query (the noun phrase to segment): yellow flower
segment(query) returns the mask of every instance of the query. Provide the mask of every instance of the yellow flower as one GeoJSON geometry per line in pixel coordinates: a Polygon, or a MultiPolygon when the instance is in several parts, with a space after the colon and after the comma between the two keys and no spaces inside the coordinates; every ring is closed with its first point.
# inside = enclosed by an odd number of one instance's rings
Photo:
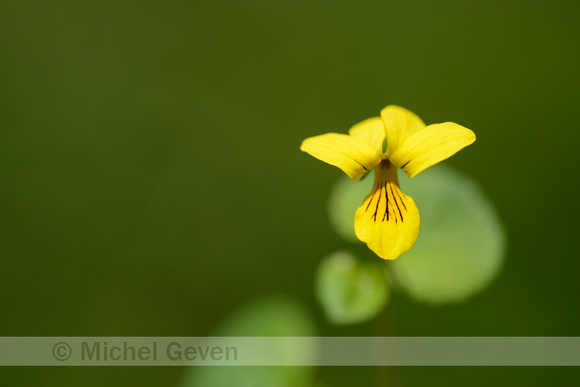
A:
{"type": "Polygon", "coordinates": [[[449,157],[475,141],[475,134],[470,130],[457,124],[450,122],[426,126],[421,119],[411,112],[403,108],[391,105],[381,110],[381,117],[370,118],[352,127],[347,134],[330,133],[308,138],[301,144],[301,150],[308,153],[316,158],[341,169],[352,179],[358,179],[374,168],[375,174],[373,188],[356,212],[354,222],[356,236],[381,258],[393,260],[412,248],[417,239],[420,226],[419,212],[412,198],[402,193],[397,176],[397,167],[402,169],[411,178],[427,168],[449,157]],[[385,139],[387,144],[385,152],[384,145],[385,139]]]}

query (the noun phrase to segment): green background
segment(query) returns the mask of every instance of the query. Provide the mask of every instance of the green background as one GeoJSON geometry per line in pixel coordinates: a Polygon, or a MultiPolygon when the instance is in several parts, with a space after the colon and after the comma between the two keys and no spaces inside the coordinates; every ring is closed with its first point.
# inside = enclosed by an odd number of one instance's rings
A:
{"type": "MultiPolygon", "coordinates": [[[[205,336],[239,305],[257,296],[280,292],[304,300],[315,318],[321,335],[373,335],[371,324],[337,328],[327,323],[314,299],[313,275],[322,256],[349,245],[330,230],[325,208],[330,188],[342,172],[298,151],[303,138],[332,131],[345,132],[349,126],[377,114],[387,104],[397,104],[416,112],[427,124],[452,120],[473,130],[479,139],[447,163],[478,180],[497,208],[509,235],[505,268],[491,287],[465,304],[435,308],[414,303],[399,293],[391,300],[392,336],[580,336],[578,309],[580,261],[578,257],[578,119],[580,4],[576,1],[300,1],[23,1],[3,0],[0,5],[0,336],[205,336]]],[[[580,376],[576,368],[407,368],[387,371],[393,382],[405,386],[492,385],[569,385],[580,376]]],[[[56,368],[2,368],[0,374],[3,385],[33,386],[178,385],[184,368],[56,368]]],[[[319,369],[318,378],[329,386],[393,385],[379,382],[371,368],[319,369]]]]}

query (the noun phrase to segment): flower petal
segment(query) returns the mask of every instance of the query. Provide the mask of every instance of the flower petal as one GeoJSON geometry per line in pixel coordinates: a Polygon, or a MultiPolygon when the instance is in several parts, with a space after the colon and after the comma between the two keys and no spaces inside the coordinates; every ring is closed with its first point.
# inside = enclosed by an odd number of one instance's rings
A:
{"type": "Polygon", "coordinates": [[[384,123],[380,117],[374,117],[361,122],[353,126],[349,131],[349,135],[353,138],[365,142],[379,154],[383,155],[383,142],[385,138],[385,134],[384,123]]]}
{"type": "Polygon", "coordinates": [[[358,179],[379,164],[381,157],[370,145],[360,140],[344,134],[330,133],[308,138],[303,141],[300,149],[305,152],[320,160],[337,167],[344,171],[347,175],[353,179],[358,179]]]}
{"type": "Polygon", "coordinates": [[[366,243],[369,248],[383,259],[394,260],[413,247],[418,237],[420,225],[420,219],[418,210],[412,198],[402,193],[398,183],[396,168],[392,167],[385,170],[377,167],[372,193],[367,195],[362,206],[357,209],[355,216],[355,233],[360,240],[366,243]]]}
{"type": "Polygon", "coordinates": [[[410,177],[412,177],[429,167],[439,162],[448,158],[463,148],[473,143],[476,138],[474,133],[470,130],[462,126],[451,122],[429,125],[424,129],[417,132],[403,141],[401,145],[389,156],[389,160],[404,171],[410,177]]]}
{"type": "Polygon", "coordinates": [[[381,117],[384,123],[386,138],[387,136],[388,148],[385,156],[388,157],[403,143],[406,138],[426,127],[425,126],[424,122],[416,115],[410,111],[401,107],[393,105],[389,105],[381,111],[381,117]]]}

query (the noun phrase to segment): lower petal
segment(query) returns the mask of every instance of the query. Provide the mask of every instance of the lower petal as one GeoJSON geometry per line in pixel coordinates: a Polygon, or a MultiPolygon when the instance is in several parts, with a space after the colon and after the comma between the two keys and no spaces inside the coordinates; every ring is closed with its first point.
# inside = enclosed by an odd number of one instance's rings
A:
{"type": "Polygon", "coordinates": [[[375,179],[372,192],[366,196],[362,206],[357,209],[355,216],[355,233],[360,240],[366,243],[368,247],[380,257],[384,259],[393,260],[397,258],[413,247],[417,239],[420,226],[420,219],[418,210],[412,198],[402,193],[399,186],[396,168],[384,160],[375,170],[375,179]]]}

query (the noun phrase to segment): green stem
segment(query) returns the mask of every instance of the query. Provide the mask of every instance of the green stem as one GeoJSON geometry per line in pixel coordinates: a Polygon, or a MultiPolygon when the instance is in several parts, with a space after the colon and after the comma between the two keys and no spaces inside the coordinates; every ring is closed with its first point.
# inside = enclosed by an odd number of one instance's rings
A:
{"type": "MultiPolygon", "coordinates": [[[[394,323],[394,307],[390,301],[387,305],[376,318],[373,324],[373,330],[374,336],[381,337],[385,337],[396,336],[396,331],[394,323]]],[[[394,366],[375,366],[375,380],[374,387],[396,387],[401,385],[401,377],[398,368],[394,366]]]]}

